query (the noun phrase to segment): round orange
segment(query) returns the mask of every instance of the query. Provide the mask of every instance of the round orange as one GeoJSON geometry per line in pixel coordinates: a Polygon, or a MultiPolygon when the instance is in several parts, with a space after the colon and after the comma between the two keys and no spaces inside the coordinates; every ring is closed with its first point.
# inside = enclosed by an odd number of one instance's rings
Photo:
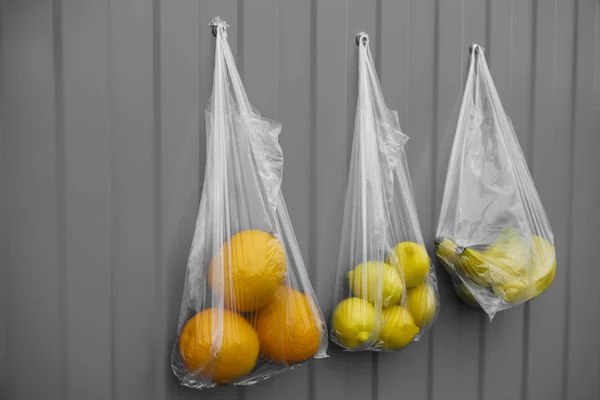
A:
{"type": "Polygon", "coordinates": [[[321,333],[312,309],[305,295],[287,286],[281,286],[276,290],[274,299],[265,307],[259,310],[256,321],[257,331],[263,355],[273,361],[281,363],[290,364],[301,362],[315,355],[319,349],[321,340],[321,333]]]}
{"type": "Polygon", "coordinates": [[[224,244],[210,262],[208,273],[209,284],[214,294],[222,298],[226,307],[245,312],[255,310],[267,304],[273,297],[275,290],[281,285],[286,274],[286,262],[284,249],[280,241],[270,234],[259,230],[246,230],[233,235],[228,242],[224,244]]]}
{"type": "Polygon", "coordinates": [[[204,379],[208,379],[216,383],[223,383],[233,381],[247,374],[255,367],[259,354],[259,342],[256,332],[246,320],[236,313],[225,309],[221,310],[213,308],[201,311],[188,321],[181,332],[179,340],[179,351],[188,372],[204,379]]]}

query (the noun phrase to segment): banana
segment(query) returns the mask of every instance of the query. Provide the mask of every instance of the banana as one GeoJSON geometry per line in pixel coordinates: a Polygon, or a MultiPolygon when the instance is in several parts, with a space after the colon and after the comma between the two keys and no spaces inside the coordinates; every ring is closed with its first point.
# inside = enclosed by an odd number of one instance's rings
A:
{"type": "Polygon", "coordinates": [[[532,245],[528,246],[520,233],[510,227],[503,230],[495,241],[481,252],[471,247],[462,247],[449,238],[437,238],[436,243],[436,251],[444,266],[452,274],[457,274],[490,291],[490,295],[494,296],[508,303],[515,303],[524,301],[539,295],[551,284],[555,276],[556,260],[554,247],[551,242],[537,235],[532,236],[532,245]]]}
{"type": "Polygon", "coordinates": [[[450,273],[455,273],[454,268],[458,261],[457,253],[459,249],[456,243],[452,240],[448,238],[436,238],[436,253],[438,257],[442,262],[442,264],[446,270],[450,273]]]}
{"type": "Polygon", "coordinates": [[[554,245],[549,241],[537,235],[532,235],[532,263],[531,274],[534,288],[533,289],[532,297],[536,297],[547,289],[554,280],[556,268],[556,257],[554,245]]]}

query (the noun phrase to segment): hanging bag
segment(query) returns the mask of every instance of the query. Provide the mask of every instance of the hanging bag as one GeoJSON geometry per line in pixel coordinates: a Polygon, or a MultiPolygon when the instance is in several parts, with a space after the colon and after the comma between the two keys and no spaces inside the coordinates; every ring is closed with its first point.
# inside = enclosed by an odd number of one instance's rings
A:
{"type": "Polygon", "coordinates": [[[503,108],[487,65],[483,50],[479,45],[472,45],[470,64],[449,164],[436,238],[436,252],[452,278],[453,285],[459,298],[471,305],[478,305],[492,318],[496,312],[524,302],[542,293],[554,279],[556,264],[553,234],[528,168],[513,127],[503,108]]]}
{"type": "Polygon", "coordinates": [[[184,385],[200,389],[221,384],[248,385],[267,378],[314,357],[326,356],[327,338],[326,327],[307,274],[280,189],[283,165],[282,152],[277,140],[282,125],[262,117],[250,104],[239,76],[227,39],[226,23],[217,17],[211,22],[216,32],[215,66],[212,96],[206,108],[207,158],[204,182],[193,241],[189,257],[177,332],[177,342],[172,352],[171,363],[174,372],[184,385]]]}
{"type": "Polygon", "coordinates": [[[436,317],[439,305],[435,273],[424,245],[413,196],[404,147],[408,137],[401,132],[397,114],[386,107],[370,51],[368,36],[362,32],[357,38],[358,48],[358,97],[352,150],[345,202],[334,298],[336,305],[332,318],[332,340],[346,350],[390,351],[402,348],[418,338],[436,317]]]}

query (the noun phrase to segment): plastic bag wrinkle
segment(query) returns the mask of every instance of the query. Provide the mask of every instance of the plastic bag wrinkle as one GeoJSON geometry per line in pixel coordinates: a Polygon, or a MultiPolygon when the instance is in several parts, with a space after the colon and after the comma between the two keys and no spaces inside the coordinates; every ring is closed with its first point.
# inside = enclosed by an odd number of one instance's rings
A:
{"type": "Polygon", "coordinates": [[[474,300],[492,317],[497,312],[521,303],[541,294],[552,281],[555,267],[554,241],[551,229],[526,163],[511,121],[506,115],[495,87],[482,50],[479,46],[474,46],[450,158],[437,233],[436,246],[438,255],[447,271],[451,274],[455,291],[461,299],[474,300]]]}
{"type": "Polygon", "coordinates": [[[439,307],[436,279],[432,264],[425,248],[417,217],[404,148],[408,138],[400,129],[397,112],[388,109],[385,104],[368,44],[368,37],[361,33],[357,38],[359,53],[358,95],[353,142],[347,184],[334,298],[335,307],[332,319],[331,339],[347,351],[390,351],[402,348],[414,341],[435,321],[439,307]]]}
{"type": "Polygon", "coordinates": [[[177,341],[171,355],[172,369],[183,385],[201,389],[224,384],[249,385],[300,365],[312,358],[326,356],[327,332],[321,311],[316,300],[281,192],[283,157],[278,140],[282,125],[260,115],[249,103],[226,38],[226,23],[217,18],[213,21],[216,32],[215,69],[213,79],[213,91],[206,108],[207,153],[205,175],[194,235],[188,261],[177,332],[177,341]]]}

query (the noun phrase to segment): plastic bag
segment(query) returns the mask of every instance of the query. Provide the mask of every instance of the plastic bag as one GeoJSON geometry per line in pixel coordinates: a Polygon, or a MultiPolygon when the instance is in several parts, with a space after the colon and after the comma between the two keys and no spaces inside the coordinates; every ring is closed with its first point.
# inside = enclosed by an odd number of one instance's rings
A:
{"type": "Polygon", "coordinates": [[[556,261],[553,234],[528,168],[513,127],[503,108],[491,76],[481,47],[473,44],[469,71],[466,83],[449,163],[436,240],[436,251],[445,268],[451,275],[455,292],[467,304],[480,306],[492,318],[496,312],[526,301],[542,293],[551,283],[555,275],[556,261]]]}
{"type": "Polygon", "coordinates": [[[408,169],[404,147],[408,137],[401,132],[397,114],[386,107],[369,47],[368,36],[362,32],[358,37],[359,86],[353,145],[346,194],[334,299],[336,304],[332,318],[331,339],[346,350],[390,351],[404,347],[418,338],[437,316],[439,301],[435,273],[424,244],[418,220],[408,169]]]}
{"type": "Polygon", "coordinates": [[[183,385],[200,389],[221,384],[248,385],[267,378],[314,357],[326,357],[327,331],[322,314],[317,304],[280,190],[283,162],[282,152],[277,140],[282,125],[264,118],[250,105],[239,76],[227,39],[225,22],[216,17],[211,24],[216,27],[215,71],[212,96],[206,108],[207,150],[206,172],[193,241],[189,257],[177,332],[177,342],[172,352],[171,363],[173,371],[183,385]]]}

